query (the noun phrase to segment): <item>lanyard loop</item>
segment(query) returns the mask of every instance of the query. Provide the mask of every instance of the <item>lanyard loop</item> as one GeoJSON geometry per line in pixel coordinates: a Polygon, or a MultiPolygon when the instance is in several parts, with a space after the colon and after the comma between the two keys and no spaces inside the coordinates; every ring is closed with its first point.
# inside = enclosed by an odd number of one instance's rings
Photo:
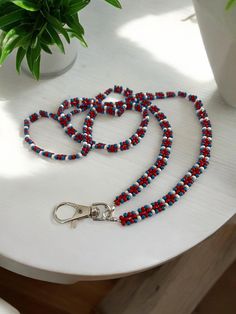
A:
{"type": "Polygon", "coordinates": [[[103,93],[98,94],[95,98],[75,98],[68,101],[64,101],[59,107],[56,113],[49,113],[42,110],[29,116],[24,122],[24,126],[25,142],[29,144],[32,150],[41,156],[62,161],[79,159],[86,156],[93,149],[103,149],[110,153],[115,153],[119,151],[126,150],[138,144],[145,135],[149,121],[149,112],[155,117],[162,130],[162,141],[159,153],[156,160],[152,166],[148,169],[126,190],[119,195],[114,200],[114,206],[108,206],[106,203],[97,203],[90,206],[85,206],[82,209],[81,205],[68,202],[59,204],[54,211],[54,217],[57,222],[64,223],[80,219],[86,217],[90,217],[96,220],[102,220],[117,221],[113,215],[115,206],[119,206],[128,201],[139,193],[148,185],[160,174],[167,164],[170,154],[173,137],[173,133],[170,124],[165,115],[152,101],[167,98],[178,97],[186,99],[192,103],[202,128],[202,136],[199,156],[196,162],[172,189],[161,198],[136,210],[125,213],[118,218],[122,225],[128,225],[132,224],[159,213],[176,202],[188,191],[191,186],[207,167],[209,163],[210,153],[212,142],[212,135],[211,124],[206,111],[203,107],[202,101],[198,99],[196,95],[187,95],[187,93],[180,91],[177,93],[173,92],[139,93],[134,94],[129,88],[124,89],[120,86],[114,86],[114,88],[109,88],[103,93]],[[140,125],[136,132],[128,139],[119,143],[115,144],[98,143],[93,140],[92,135],[94,122],[98,114],[106,114],[120,117],[127,110],[139,111],[142,115],[142,120],[140,125]],[[81,152],[68,155],[64,154],[56,154],[39,147],[35,143],[30,137],[29,131],[30,125],[41,118],[48,118],[57,121],[64,129],[66,134],[76,141],[82,144],[81,152]],[[88,113],[84,121],[83,131],[79,132],[71,125],[71,117],[88,110],[88,113]],[[72,206],[75,210],[74,216],[62,221],[57,215],[58,209],[65,204],[72,206]],[[106,102],[104,101],[112,92],[124,95],[124,100],[113,102],[106,102]],[[68,114],[64,110],[73,108],[68,114]],[[103,206],[105,210],[98,210],[99,206],[103,206]]]}

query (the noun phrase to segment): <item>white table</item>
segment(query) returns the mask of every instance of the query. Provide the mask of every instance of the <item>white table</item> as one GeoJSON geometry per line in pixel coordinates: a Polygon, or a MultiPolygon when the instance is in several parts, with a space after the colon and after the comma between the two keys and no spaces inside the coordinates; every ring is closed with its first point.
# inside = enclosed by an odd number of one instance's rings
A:
{"type": "MultiPolygon", "coordinates": [[[[56,282],[70,282],[121,277],[157,266],[177,256],[211,235],[236,213],[235,204],[236,144],[235,140],[236,110],[226,105],[219,95],[210,70],[196,21],[192,20],[181,21],[193,13],[191,1],[187,0],[157,1],[143,1],[123,1],[123,11],[116,10],[100,1],[94,1],[83,14],[81,20],[85,25],[89,49],[79,48],[79,59],[71,70],[58,78],[36,82],[23,74],[19,77],[15,72],[14,59],[10,58],[0,70],[0,135],[1,139],[0,174],[1,195],[0,200],[0,266],[30,277],[56,282]],[[134,226],[124,228],[112,223],[84,220],[79,222],[76,229],[70,229],[68,225],[59,225],[53,222],[51,216],[54,205],[65,200],[86,204],[98,201],[112,202],[113,198],[130,185],[155,159],[158,153],[162,134],[152,117],[149,130],[144,140],[130,151],[112,155],[101,152],[93,152],[83,160],[66,163],[46,160],[38,157],[23,144],[22,122],[25,117],[40,109],[54,111],[63,99],[78,96],[92,96],[115,84],[121,84],[137,91],[185,90],[202,98],[213,125],[214,139],[211,162],[208,170],[179,202],[163,213],[134,226]]],[[[190,103],[176,98],[158,103],[171,122],[174,132],[174,144],[168,166],[158,178],[137,197],[120,208],[119,213],[134,209],[157,199],[169,190],[195,161],[199,151],[200,128],[190,103]]],[[[128,136],[138,125],[141,116],[135,113],[126,113],[121,118],[99,117],[95,122],[94,137],[109,142],[118,141],[128,136]]],[[[41,121],[32,126],[32,135],[42,146],[62,152],[69,152],[79,149],[77,145],[67,138],[57,124],[49,121],[41,121]]],[[[82,122],[82,116],[73,121],[82,122]]]]}

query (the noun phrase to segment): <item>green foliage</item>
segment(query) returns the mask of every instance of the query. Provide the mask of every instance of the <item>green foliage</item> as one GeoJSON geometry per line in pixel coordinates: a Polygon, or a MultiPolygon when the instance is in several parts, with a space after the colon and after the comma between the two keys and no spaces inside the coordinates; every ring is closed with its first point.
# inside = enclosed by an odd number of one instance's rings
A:
{"type": "Polygon", "coordinates": [[[226,5],[226,10],[228,10],[232,8],[236,3],[236,0],[228,0],[228,3],[226,5]]]}
{"type": "MultiPolygon", "coordinates": [[[[62,35],[69,44],[71,36],[77,38],[83,46],[88,47],[84,37],[84,29],[79,21],[78,12],[85,8],[90,2],[90,0],[0,0],[0,66],[4,62],[11,52],[15,49],[17,50],[16,59],[16,69],[20,74],[21,65],[24,58],[26,58],[28,66],[34,77],[39,80],[40,74],[40,67],[41,51],[52,54],[50,46],[55,45],[59,48],[62,53],[66,53],[61,38],[62,35]]],[[[122,4],[117,0],[104,0],[108,3],[120,9],[122,4]]]]}

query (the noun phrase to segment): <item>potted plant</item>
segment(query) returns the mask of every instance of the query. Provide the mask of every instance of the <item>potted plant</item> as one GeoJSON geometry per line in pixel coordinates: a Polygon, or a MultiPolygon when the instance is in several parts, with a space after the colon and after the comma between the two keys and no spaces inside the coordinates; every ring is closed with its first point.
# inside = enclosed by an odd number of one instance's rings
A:
{"type": "Polygon", "coordinates": [[[198,21],[205,47],[214,75],[220,93],[227,103],[236,108],[236,87],[235,83],[236,75],[236,62],[235,64],[236,53],[236,0],[193,0],[198,21]]]}
{"type": "MultiPolygon", "coordinates": [[[[16,49],[16,70],[20,72],[22,61],[26,60],[28,67],[34,78],[39,79],[41,69],[48,74],[53,74],[60,73],[68,69],[75,59],[77,54],[76,40],[79,40],[82,45],[88,47],[84,37],[84,30],[79,19],[78,13],[90,3],[90,0],[0,0],[0,65],[2,65],[8,56],[16,49]],[[62,52],[58,54],[57,50],[62,52]],[[70,49],[67,48],[70,44],[70,49]]],[[[117,8],[121,8],[121,3],[117,0],[104,0],[117,8]]]]}

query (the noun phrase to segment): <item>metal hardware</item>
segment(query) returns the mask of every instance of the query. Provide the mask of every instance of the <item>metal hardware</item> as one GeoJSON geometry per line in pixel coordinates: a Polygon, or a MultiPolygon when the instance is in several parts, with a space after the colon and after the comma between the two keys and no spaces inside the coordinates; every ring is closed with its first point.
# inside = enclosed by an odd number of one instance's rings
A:
{"type": "Polygon", "coordinates": [[[115,215],[114,214],[115,206],[112,206],[112,207],[105,203],[101,202],[102,203],[96,203],[92,204],[91,209],[92,207],[91,216],[93,220],[102,221],[118,221],[118,218],[113,216],[115,215]],[[101,210],[101,207],[103,207],[103,210],[101,210]]]}
{"type": "Polygon", "coordinates": [[[55,221],[61,224],[67,223],[71,222],[73,228],[74,226],[75,228],[75,221],[85,218],[92,218],[93,220],[100,221],[114,221],[112,222],[118,221],[118,217],[114,217],[114,208],[116,207],[112,206],[112,207],[107,204],[102,202],[100,203],[95,203],[90,206],[80,205],[75,203],[69,202],[62,202],[55,207],[53,213],[53,217],[55,221]],[[74,214],[70,217],[65,219],[59,218],[58,213],[59,209],[64,206],[69,206],[74,208],[74,214]]]}

